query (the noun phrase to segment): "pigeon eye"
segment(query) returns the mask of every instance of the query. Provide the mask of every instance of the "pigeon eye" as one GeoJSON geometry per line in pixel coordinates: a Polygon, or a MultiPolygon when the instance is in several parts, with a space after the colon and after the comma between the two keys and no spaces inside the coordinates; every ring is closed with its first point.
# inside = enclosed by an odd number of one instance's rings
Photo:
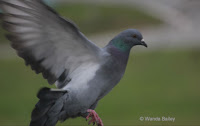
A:
{"type": "Polygon", "coordinates": [[[134,38],[137,38],[137,35],[135,34],[131,36],[134,38]]]}

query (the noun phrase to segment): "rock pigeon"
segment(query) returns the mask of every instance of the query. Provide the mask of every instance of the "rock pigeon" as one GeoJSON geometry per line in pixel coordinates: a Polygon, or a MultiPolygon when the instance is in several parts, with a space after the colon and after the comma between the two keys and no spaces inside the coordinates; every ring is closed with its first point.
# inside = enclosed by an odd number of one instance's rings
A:
{"type": "Polygon", "coordinates": [[[50,85],[55,84],[58,89],[43,88],[39,91],[37,96],[39,100],[32,112],[30,126],[55,126],[58,121],[63,122],[69,118],[82,117],[86,118],[88,120],[90,118],[89,124],[92,123],[99,126],[103,126],[103,122],[95,111],[98,101],[111,91],[121,79],[125,71],[130,51],[133,46],[140,45],[147,47],[141,34],[137,29],[129,29],[122,32],[111,40],[104,48],[100,48],[85,37],[79,30],[75,24],[69,20],[63,18],[56,12],[41,0],[0,0],[0,8],[3,12],[3,28],[8,31],[7,37],[11,42],[12,47],[14,48],[19,56],[25,60],[26,65],[30,65],[31,67],[37,74],[42,73],[43,77],[47,80],[50,85]]]}

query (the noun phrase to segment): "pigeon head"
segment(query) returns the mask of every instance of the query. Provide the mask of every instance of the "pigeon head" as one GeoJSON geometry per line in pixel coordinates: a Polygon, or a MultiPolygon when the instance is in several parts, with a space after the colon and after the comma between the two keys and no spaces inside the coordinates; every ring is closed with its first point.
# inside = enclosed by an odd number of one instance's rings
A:
{"type": "Polygon", "coordinates": [[[142,35],[138,30],[134,29],[130,29],[126,30],[122,32],[113,39],[111,40],[110,44],[119,49],[122,51],[130,51],[130,50],[133,46],[140,45],[147,47],[147,44],[145,43],[142,35]]]}

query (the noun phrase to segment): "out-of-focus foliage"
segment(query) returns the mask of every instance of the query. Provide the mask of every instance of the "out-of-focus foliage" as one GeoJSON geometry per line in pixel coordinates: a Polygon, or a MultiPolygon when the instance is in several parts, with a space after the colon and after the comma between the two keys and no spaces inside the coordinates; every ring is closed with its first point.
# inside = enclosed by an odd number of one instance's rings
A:
{"type": "Polygon", "coordinates": [[[88,4],[68,4],[66,5],[58,5],[56,10],[63,16],[73,20],[80,28],[83,33],[90,34],[97,33],[106,32],[118,29],[124,29],[132,27],[136,28],[148,26],[146,25],[153,25],[161,23],[161,21],[150,16],[145,13],[140,11],[135,8],[131,7],[116,5],[117,6],[109,5],[88,4]]]}
{"type": "MultiPolygon", "coordinates": [[[[148,25],[159,24],[162,22],[134,8],[129,8],[125,6],[118,6],[106,5],[86,4],[76,4],[68,3],[70,4],[59,5],[59,4],[55,6],[55,8],[60,15],[70,19],[74,21],[83,33],[87,35],[90,34],[105,32],[106,30],[106,32],[118,29],[124,29],[132,27],[137,28],[143,26],[143,27],[148,25]]],[[[0,29],[0,43],[4,43],[6,42],[8,43],[7,39],[4,36],[4,31],[1,26],[0,29]]]]}

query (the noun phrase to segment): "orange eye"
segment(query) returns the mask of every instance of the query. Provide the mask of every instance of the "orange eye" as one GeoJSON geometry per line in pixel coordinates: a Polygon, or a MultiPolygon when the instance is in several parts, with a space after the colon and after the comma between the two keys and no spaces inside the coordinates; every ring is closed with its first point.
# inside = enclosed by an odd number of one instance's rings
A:
{"type": "Polygon", "coordinates": [[[135,34],[131,37],[136,38],[137,38],[137,35],[135,34]]]}

